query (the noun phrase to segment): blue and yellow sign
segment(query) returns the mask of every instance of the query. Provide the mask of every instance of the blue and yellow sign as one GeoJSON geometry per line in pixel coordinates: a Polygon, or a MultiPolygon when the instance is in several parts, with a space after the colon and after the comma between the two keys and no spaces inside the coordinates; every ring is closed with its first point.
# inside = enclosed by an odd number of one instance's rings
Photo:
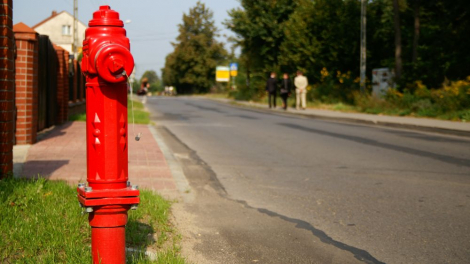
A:
{"type": "Polygon", "coordinates": [[[235,77],[237,76],[238,72],[238,63],[231,63],[230,66],[230,76],[235,77]]]}

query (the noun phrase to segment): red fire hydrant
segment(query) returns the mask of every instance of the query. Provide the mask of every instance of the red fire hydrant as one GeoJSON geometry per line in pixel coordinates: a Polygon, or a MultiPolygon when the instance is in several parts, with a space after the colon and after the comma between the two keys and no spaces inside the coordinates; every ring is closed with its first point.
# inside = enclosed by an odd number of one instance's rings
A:
{"type": "Polygon", "coordinates": [[[130,46],[123,23],[119,18],[119,14],[108,6],[102,6],[94,14],[85,33],[85,38],[83,45],[82,71],[86,77],[86,124],[87,146],[87,175],[88,187],[81,183],[77,189],[79,202],[89,214],[89,222],[92,229],[92,249],[93,263],[110,264],[124,264],[126,260],[125,255],[125,227],[127,223],[127,210],[136,208],[139,203],[139,189],[128,182],[128,131],[127,108],[127,80],[134,67],[134,60],[129,50],[130,46]]]}

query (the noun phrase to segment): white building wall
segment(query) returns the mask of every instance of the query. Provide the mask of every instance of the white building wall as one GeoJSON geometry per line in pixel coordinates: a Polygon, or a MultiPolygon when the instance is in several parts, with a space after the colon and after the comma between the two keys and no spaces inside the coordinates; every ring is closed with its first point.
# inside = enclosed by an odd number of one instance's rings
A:
{"type": "MultiPolygon", "coordinates": [[[[48,35],[51,41],[55,44],[63,48],[72,54],[74,22],[73,16],[67,12],[64,11],[40,25],[33,29],[40,34],[44,35],[48,35]],[[62,26],[70,26],[70,34],[63,35],[62,26]]],[[[82,45],[84,38],[86,27],[82,22],[78,21],[78,47],[82,47],[82,45]]]]}

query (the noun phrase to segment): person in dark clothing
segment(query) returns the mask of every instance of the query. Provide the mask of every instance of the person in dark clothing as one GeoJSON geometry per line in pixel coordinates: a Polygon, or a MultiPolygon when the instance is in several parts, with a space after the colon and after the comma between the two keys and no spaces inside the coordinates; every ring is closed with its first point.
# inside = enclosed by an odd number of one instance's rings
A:
{"type": "Polygon", "coordinates": [[[266,92],[268,92],[269,108],[271,108],[273,104],[274,108],[276,108],[276,104],[277,86],[276,74],[275,72],[271,72],[270,77],[267,81],[266,86],[266,92]],[[273,100],[271,104],[271,99],[273,99],[273,100]]]}
{"type": "Polygon", "coordinates": [[[282,99],[283,104],[282,108],[285,110],[287,110],[287,100],[291,93],[292,83],[287,73],[283,73],[283,78],[281,82],[280,92],[280,96],[282,99]]]}
{"type": "Polygon", "coordinates": [[[141,82],[141,87],[139,91],[138,90],[137,95],[141,96],[142,95],[147,95],[148,91],[148,89],[150,85],[147,78],[143,78],[141,82]]]}

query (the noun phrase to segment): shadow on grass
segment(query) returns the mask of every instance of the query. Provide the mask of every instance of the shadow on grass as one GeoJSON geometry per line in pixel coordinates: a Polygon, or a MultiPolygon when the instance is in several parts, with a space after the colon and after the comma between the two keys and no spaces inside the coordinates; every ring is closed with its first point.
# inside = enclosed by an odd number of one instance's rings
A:
{"type": "Polygon", "coordinates": [[[138,264],[139,263],[152,263],[150,258],[145,253],[147,248],[156,242],[154,238],[155,231],[152,226],[135,219],[130,218],[126,227],[126,246],[127,250],[126,255],[127,260],[126,263],[138,264]]]}
{"type": "Polygon", "coordinates": [[[142,222],[138,220],[133,219],[129,219],[128,223],[126,226],[126,243],[128,247],[145,250],[149,246],[155,243],[156,241],[154,237],[155,231],[153,227],[148,224],[142,222]]]}

